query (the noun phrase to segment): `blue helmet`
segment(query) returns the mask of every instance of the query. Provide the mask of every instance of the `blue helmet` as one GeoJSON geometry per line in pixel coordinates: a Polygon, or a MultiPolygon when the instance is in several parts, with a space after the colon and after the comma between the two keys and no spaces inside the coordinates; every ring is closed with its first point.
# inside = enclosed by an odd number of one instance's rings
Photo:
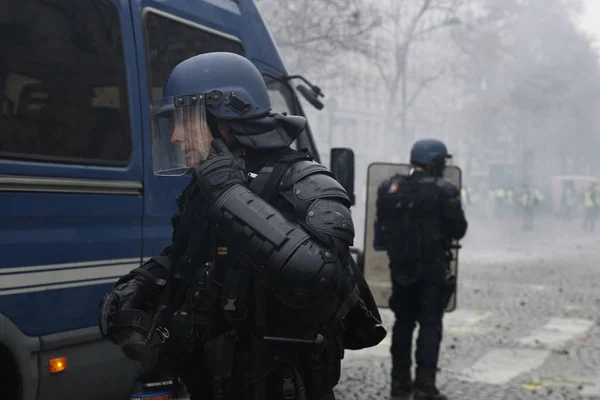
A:
{"type": "Polygon", "coordinates": [[[254,64],[244,57],[233,53],[219,52],[198,55],[185,60],[178,64],[171,72],[163,89],[163,98],[196,94],[207,94],[206,103],[208,112],[220,119],[229,120],[251,119],[267,115],[271,109],[269,94],[264,80],[261,74],[254,64]]]}
{"type": "Polygon", "coordinates": [[[231,134],[241,145],[256,149],[275,149],[289,146],[304,129],[306,122],[304,117],[272,113],[269,93],[262,75],[253,63],[244,57],[233,53],[215,52],[194,56],[179,63],[171,72],[163,89],[163,98],[152,103],[153,168],[155,173],[162,175],[180,175],[206,158],[211,150],[209,142],[220,136],[219,121],[227,122],[231,134]]]}
{"type": "Polygon", "coordinates": [[[422,139],[415,142],[411,150],[410,159],[410,163],[414,165],[426,168],[442,165],[444,165],[446,159],[451,158],[451,155],[449,154],[445,145],[442,141],[435,139],[422,139]]]}

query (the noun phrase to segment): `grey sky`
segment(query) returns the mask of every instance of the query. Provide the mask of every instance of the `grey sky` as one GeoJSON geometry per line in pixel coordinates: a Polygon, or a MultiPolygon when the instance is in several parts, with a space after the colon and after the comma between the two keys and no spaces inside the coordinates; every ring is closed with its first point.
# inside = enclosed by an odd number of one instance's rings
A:
{"type": "Polygon", "coordinates": [[[584,16],[581,21],[581,27],[586,31],[594,35],[596,39],[596,43],[597,49],[600,42],[600,0],[585,0],[586,6],[586,11],[584,16]]]}

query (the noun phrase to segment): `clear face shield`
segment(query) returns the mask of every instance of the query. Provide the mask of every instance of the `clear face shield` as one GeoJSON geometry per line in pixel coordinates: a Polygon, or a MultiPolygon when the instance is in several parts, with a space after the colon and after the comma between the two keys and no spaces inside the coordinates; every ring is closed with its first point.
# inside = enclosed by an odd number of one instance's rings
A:
{"type": "Polygon", "coordinates": [[[165,98],[151,102],[152,128],[151,126],[153,170],[155,175],[172,176],[179,176],[184,174],[192,167],[207,159],[211,149],[211,144],[213,137],[208,126],[206,117],[205,96],[201,94],[185,95],[165,98]]]}

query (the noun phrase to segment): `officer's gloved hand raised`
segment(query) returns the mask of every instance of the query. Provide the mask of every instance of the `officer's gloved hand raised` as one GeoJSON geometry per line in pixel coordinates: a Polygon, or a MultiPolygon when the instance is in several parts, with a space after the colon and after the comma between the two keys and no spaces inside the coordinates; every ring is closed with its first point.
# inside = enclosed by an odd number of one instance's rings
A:
{"type": "Polygon", "coordinates": [[[194,175],[196,183],[200,190],[201,194],[209,207],[214,203],[214,201],[228,189],[237,184],[246,184],[246,176],[240,164],[240,161],[236,159],[227,146],[221,139],[216,139],[212,141],[212,146],[215,152],[208,157],[208,159],[202,162],[195,168],[194,175]]]}

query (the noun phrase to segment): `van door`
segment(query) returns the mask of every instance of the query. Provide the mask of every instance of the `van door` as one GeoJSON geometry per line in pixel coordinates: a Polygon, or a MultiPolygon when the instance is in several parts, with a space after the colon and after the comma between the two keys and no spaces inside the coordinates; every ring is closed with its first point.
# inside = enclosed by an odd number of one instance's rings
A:
{"type": "MultiPolygon", "coordinates": [[[[244,55],[244,50],[240,41],[236,37],[208,28],[177,15],[174,9],[172,13],[150,8],[144,8],[141,15],[134,15],[134,23],[136,31],[140,82],[149,82],[141,86],[141,95],[142,103],[148,105],[143,107],[144,158],[145,162],[144,176],[145,190],[143,236],[143,252],[145,257],[150,257],[160,252],[172,239],[171,217],[176,211],[175,199],[190,181],[190,176],[173,177],[157,176],[153,174],[151,157],[150,124],[149,105],[151,100],[161,99],[162,89],[170,72],[179,62],[198,54],[219,51],[226,51],[244,55]]],[[[145,4],[153,2],[141,2],[145,4]]]]}
{"type": "Polygon", "coordinates": [[[101,399],[111,395],[126,395],[132,381],[131,370],[117,347],[101,339],[96,325],[99,300],[121,276],[141,263],[142,185],[142,160],[139,122],[138,87],[129,1],[114,0],[21,0],[4,4],[0,16],[0,224],[0,345],[5,344],[19,364],[24,399],[73,398],[101,399]],[[68,372],[51,375],[48,368],[48,359],[57,356],[68,358],[68,372]],[[10,344],[27,342],[28,349],[10,344]]]}
{"type": "Polygon", "coordinates": [[[25,335],[37,336],[96,325],[96,317],[99,300],[122,274],[139,265],[141,257],[142,163],[139,129],[133,121],[136,110],[127,97],[130,92],[135,98],[138,86],[134,74],[127,74],[127,66],[135,66],[135,59],[125,57],[133,45],[131,34],[121,30],[121,23],[130,19],[128,7],[124,12],[111,0],[20,0],[5,8],[0,15],[0,30],[3,36],[0,52],[0,251],[0,312],[14,322],[25,335]]]}

